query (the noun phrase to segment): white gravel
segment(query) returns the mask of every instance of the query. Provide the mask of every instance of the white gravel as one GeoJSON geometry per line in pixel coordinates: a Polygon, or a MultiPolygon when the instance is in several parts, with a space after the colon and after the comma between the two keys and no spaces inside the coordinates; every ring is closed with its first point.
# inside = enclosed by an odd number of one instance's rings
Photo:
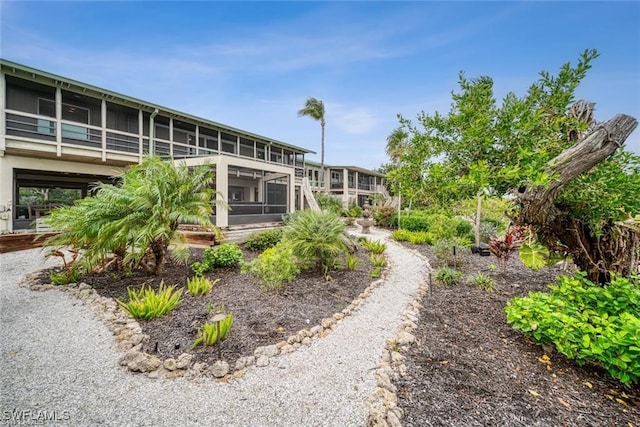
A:
{"type": "MultiPolygon", "coordinates": [[[[337,328],[326,337],[278,359],[278,366],[250,369],[242,379],[223,384],[207,378],[201,384],[181,378],[176,380],[154,379],[132,374],[117,364],[120,354],[115,351],[112,335],[85,305],[65,293],[54,291],[36,292],[18,287],[17,283],[27,273],[43,268],[45,263],[39,249],[0,255],[0,353],[0,419],[5,424],[14,425],[12,417],[21,416],[27,419],[46,416],[58,418],[54,425],[220,426],[364,426],[368,415],[365,400],[374,392],[375,384],[374,375],[385,340],[393,335],[402,319],[402,314],[430,268],[415,254],[389,240],[387,254],[392,268],[386,280],[354,314],[344,319],[337,328]]],[[[385,232],[372,230],[371,238],[385,238],[385,232]]]]}

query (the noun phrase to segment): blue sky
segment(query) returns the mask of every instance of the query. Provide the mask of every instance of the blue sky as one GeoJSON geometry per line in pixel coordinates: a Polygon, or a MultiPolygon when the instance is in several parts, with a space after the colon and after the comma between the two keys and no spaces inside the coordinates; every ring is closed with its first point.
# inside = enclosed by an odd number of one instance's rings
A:
{"type": "MultiPolygon", "coordinates": [[[[18,2],[1,0],[1,54],[3,58],[317,151],[312,160],[320,160],[320,124],[296,113],[311,95],[324,101],[326,109],[326,163],[376,168],[387,161],[385,153],[386,136],[397,126],[397,113],[413,119],[419,111],[447,113],[459,70],[471,78],[486,74],[494,79],[495,91],[500,98],[510,90],[521,96],[543,69],[555,73],[565,61],[575,63],[583,49],[596,48],[601,53],[576,95],[596,103],[596,119],[604,121],[621,112],[640,118],[640,2],[176,2],[18,2]]],[[[640,154],[640,129],[627,140],[627,149],[640,154]]]]}

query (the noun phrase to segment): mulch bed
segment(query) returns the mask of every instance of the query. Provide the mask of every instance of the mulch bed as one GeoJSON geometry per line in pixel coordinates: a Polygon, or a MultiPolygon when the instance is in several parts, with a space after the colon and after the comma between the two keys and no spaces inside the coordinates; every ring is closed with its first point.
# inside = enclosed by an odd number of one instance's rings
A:
{"type": "MultiPolygon", "coordinates": [[[[142,350],[162,358],[175,357],[185,352],[193,353],[194,361],[211,363],[218,360],[218,348],[201,345],[191,351],[191,346],[197,337],[198,330],[217,307],[224,306],[226,312],[235,314],[231,331],[221,346],[222,356],[232,367],[238,358],[252,355],[256,347],[275,344],[303,329],[320,324],[321,320],[343,310],[374,281],[369,275],[372,268],[366,251],[361,249],[357,253],[360,263],[354,271],[336,270],[330,271],[330,280],[326,280],[322,274],[306,272],[279,290],[261,290],[259,282],[250,275],[241,274],[239,268],[218,269],[204,275],[213,281],[218,280],[211,292],[203,296],[191,296],[186,289],[186,279],[194,275],[193,271],[185,264],[169,263],[164,276],[156,278],[138,270],[128,276],[113,271],[85,276],[81,279],[103,296],[127,301],[127,288],[139,288],[147,284],[157,290],[162,280],[167,285],[176,285],[184,288],[182,302],[165,316],[151,320],[139,320],[143,333],[150,336],[150,340],[142,350]]],[[[202,260],[203,249],[192,248],[189,263],[202,260]]],[[[259,254],[244,249],[245,260],[253,259],[259,254]]],[[[45,281],[49,272],[43,272],[42,277],[45,281]]]]}
{"type": "MultiPolygon", "coordinates": [[[[563,272],[556,268],[533,271],[525,267],[515,255],[510,261],[505,276],[489,270],[490,264],[496,264],[496,257],[483,257],[466,253],[462,255],[462,270],[465,274],[465,283],[448,287],[434,283],[432,295],[426,297],[416,333],[417,343],[405,354],[408,375],[395,382],[400,406],[404,410],[403,425],[410,426],[640,426],[640,387],[628,388],[613,379],[602,369],[592,366],[579,366],[554,351],[545,358],[543,349],[507,325],[503,308],[511,297],[527,295],[531,291],[547,290],[547,284],[554,282],[554,277],[563,272]],[[479,272],[492,276],[496,282],[496,292],[487,292],[477,288],[466,279],[479,272]]],[[[435,270],[438,265],[429,247],[406,244],[426,255],[435,270]]]]}

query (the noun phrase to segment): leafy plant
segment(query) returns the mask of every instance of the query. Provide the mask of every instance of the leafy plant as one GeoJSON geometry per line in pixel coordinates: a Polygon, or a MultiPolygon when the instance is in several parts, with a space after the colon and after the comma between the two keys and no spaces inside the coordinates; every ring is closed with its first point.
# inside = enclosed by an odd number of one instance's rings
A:
{"type": "Polygon", "coordinates": [[[50,279],[53,284],[58,285],[66,285],[70,283],[77,283],[81,276],[79,271],[72,269],[64,270],[60,272],[51,271],[50,275],[50,279]]]}
{"type": "Polygon", "coordinates": [[[457,270],[451,268],[445,267],[441,267],[436,272],[436,280],[445,285],[453,285],[458,284],[462,277],[463,277],[463,273],[457,270]]]}
{"type": "Polygon", "coordinates": [[[345,263],[347,270],[352,271],[356,269],[360,262],[356,256],[352,254],[346,254],[345,257],[345,263]]]}
{"type": "Polygon", "coordinates": [[[198,335],[191,348],[192,350],[202,344],[208,346],[212,346],[224,340],[230,331],[233,324],[233,313],[230,313],[218,322],[210,323],[205,323],[202,328],[198,328],[198,335]]]}
{"type": "Polygon", "coordinates": [[[468,246],[468,242],[456,237],[437,240],[432,249],[435,257],[443,266],[454,266],[460,263],[460,255],[464,249],[468,246]]]}
{"type": "Polygon", "coordinates": [[[262,251],[269,248],[274,247],[282,238],[283,232],[283,228],[275,228],[251,234],[244,244],[246,248],[255,251],[262,251]]]}
{"type": "Polygon", "coordinates": [[[391,236],[394,240],[399,241],[410,241],[410,239],[413,233],[410,231],[405,229],[399,228],[401,229],[394,230],[391,234],[391,236]]]}
{"type": "Polygon", "coordinates": [[[323,210],[330,212],[339,216],[341,215],[343,211],[342,201],[338,198],[327,194],[319,193],[314,194],[319,207],[323,210]]]}
{"type": "Polygon", "coordinates": [[[212,283],[208,278],[201,276],[195,276],[195,277],[188,279],[186,283],[188,291],[190,294],[195,296],[199,295],[203,295],[209,292],[213,287],[221,279],[217,279],[212,283]]]}
{"type": "Polygon", "coordinates": [[[581,365],[588,361],[601,365],[614,377],[626,385],[636,383],[640,377],[640,300],[640,277],[615,277],[607,287],[596,286],[587,277],[586,273],[581,272],[571,277],[560,277],[557,284],[550,287],[551,293],[535,292],[526,297],[512,299],[505,308],[507,320],[513,327],[539,343],[553,343],[558,351],[581,365]]]}
{"type": "Polygon", "coordinates": [[[121,308],[135,318],[148,320],[154,318],[161,317],[180,303],[183,289],[177,289],[174,285],[166,287],[162,281],[157,293],[150,286],[146,287],[144,286],[137,290],[128,287],[127,291],[129,300],[125,302],[121,300],[116,300],[121,308]]]}
{"type": "Polygon", "coordinates": [[[372,216],[377,226],[389,228],[397,226],[397,218],[398,212],[394,207],[390,206],[381,206],[372,210],[372,216]]]}
{"type": "Polygon", "coordinates": [[[472,277],[472,281],[475,286],[486,291],[491,292],[495,290],[495,283],[493,279],[489,276],[482,273],[479,273],[472,277]]]}
{"type": "Polygon", "coordinates": [[[387,246],[384,242],[377,240],[373,240],[365,237],[361,237],[357,240],[363,248],[367,251],[374,254],[382,254],[386,250],[387,246]]]}
{"type": "Polygon", "coordinates": [[[297,259],[304,263],[311,264],[319,272],[325,272],[335,264],[336,258],[347,251],[344,234],[344,225],[336,214],[328,211],[317,212],[307,209],[298,214],[295,219],[291,220],[285,231],[284,237],[297,259]]]}
{"type": "Polygon", "coordinates": [[[502,274],[506,274],[507,264],[513,252],[515,252],[520,247],[524,240],[527,228],[520,226],[510,226],[504,239],[492,238],[489,241],[488,245],[490,250],[497,258],[497,263],[501,270],[502,274]]]}
{"type": "Polygon", "coordinates": [[[382,267],[375,267],[369,274],[370,277],[376,279],[374,278],[379,278],[382,272],[382,267]]]}
{"type": "Polygon", "coordinates": [[[432,239],[432,235],[428,232],[418,231],[414,232],[410,232],[409,236],[408,237],[408,241],[413,244],[420,245],[427,244],[431,243],[432,239]]]}
{"type": "Polygon", "coordinates": [[[361,207],[357,205],[352,205],[346,212],[347,217],[352,218],[358,218],[362,217],[363,211],[362,207],[361,207]]]}
{"type": "Polygon", "coordinates": [[[371,263],[374,267],[377,267],[382,268],[386,266],[386,258],[381,254],[372,254],[368,257],[371,263]]]}
{"type": "Polygon", "coordinates": [[[208,272],[216,268],[226,268],[235,266],[241,263],[243,259],[243,255],[242,251],[236,243],[225,243],[205,249],[202,263],[206,266],[208,272]]]}
{"type": "Polygon", "coordinates": [[[142,267],[157,275],[163,275],[169,248],[172,244],[171,256],[179,261],[186,261],[189,254],[184,235],[177,232],[178,225],[182,223],[213,227],[210,221],[214,192],[211,188],[213,174],[208,166],[190,168],[183,164],[179,166],[174,165],[173,160],[163,160],[158,157],[146,157],[140,164],[132,166],[118,177],[118,185],[99,183],[95,186],[95,195],[76,201],[74,205],[53,209],[46,222],[61,233],[46,240],[44,245],[56,248],[70,247],[83,252],[78,267],[87,272],[97,266],[105,265],[115,253],[117,261],[115,266],[142,267]]]}
{"type": "Polygon", "coordinates": [[[290,281],[294,280],[300,271],[295,261],[292,249],[287,245],[282,242],[275,246],[266,250],[255,259],[249,262],[244,263],[241,270],[243,274],[251,274],[259,279],[263,289],[281,288],[285,281],[290,281]]]}

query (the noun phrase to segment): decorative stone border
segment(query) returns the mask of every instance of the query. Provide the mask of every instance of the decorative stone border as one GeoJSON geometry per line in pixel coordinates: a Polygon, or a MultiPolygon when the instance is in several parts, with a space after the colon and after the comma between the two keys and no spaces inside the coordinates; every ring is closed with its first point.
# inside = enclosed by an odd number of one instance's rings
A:
{"type": "Polygon", "coordinates": [[[252,355],[239,358],[232,369],[226,361],[219,360],[210,365],[204,362],[192,363],[193,355],[185,352],[176,358],[163,359],[142,351],[142,346],[150,340],[149,336],[142,333],[142,328],[135,318],[124,312],[113,298],[102,297],[87,283],[71,283],[67,285],[41,284],[37,283],[38,273],[30,274],[18,285],[35,291],[44,291],[55,289],[68,293],[81,300],[85,305],[89,306],[97,317],[101,319],[114,336],[115,347],[118,352],[123,353],[119,360],[120,366],[126,366],[130,371],[144,373],[150,378],[172,378],[183,377],[199,381],[204,377],[213,377],[225,382],[235,378],[242,378],[247,370],[253,367],[262,367],[277,363],[277,356],[294,352],[302,346],[311,344],[314,340],[325,337],[346,317],[356,312],[359,307],[386,278],[389,270],[388,265],[383,270],[380,278],[373,282],[342,311],[322,320],[320,324],[309,328],[303,329],[276,344],[256,348],[252,355]]]}
{"type": "MultiPolygon", "coordinates": [[[[429,294],[430,281],[425,279],[416,292],[414,299],[407,307],[403,313],[403,320],[397,329],[394,336],[386,340],[381,356],[381,362],[374,374],[377,384],[374,394],[367,399],[369,411],[367,422],[367,427],[401,427],[401,420],[403,416],[403,410],[397,406],[397,391],[392,382],[406,375],[406,367],[403,362],[405,358],[401,353],[406,352],[416,339],[413,333],[417,328],[417,324],[419,320],[419,312],[423,308],[422,300],[429,294]]],[[[429,266],[428,260],[414,248],[413,252],[429,266]]]]}

